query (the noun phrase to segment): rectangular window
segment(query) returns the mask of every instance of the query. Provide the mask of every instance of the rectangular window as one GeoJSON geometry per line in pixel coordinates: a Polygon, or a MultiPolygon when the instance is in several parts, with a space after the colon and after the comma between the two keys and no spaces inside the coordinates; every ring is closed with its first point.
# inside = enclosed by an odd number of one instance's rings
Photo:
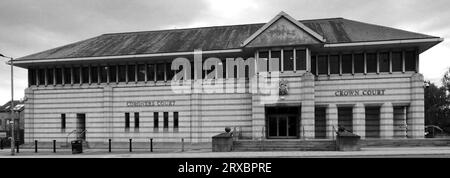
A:
{"type": "Polygon", "coordinates": [[[110,65],[109,68],[109,77],[110,81],[108,82],[112,83],[116,83],[117,81],[116,82],[117,69],[116,65],[110,65]]]}
{"type": "Polygon", "coordinates": [[[330,74],[339,74],[340,72],[339,57],[339,55],[331,55],[329,58],[330,62],[329,60],[330,70],[330,74]]]}
{"type": "Polygon", "coordinates": [[[47,81],[48,83],[46,84],[51,85],[55,84],[54,83],[54,75],[53,71],[54,73],[54,68],[48,68],[47,71],[47,81]]]}
{"type": "Polygon", "coordinates": [[[366,131],[365,129],[366,138],[379,138],[380,136],[380,107],[365,107],[365,125],[366,131]]]}
{"type": "Polygon", "coordinates": [[[89,83],[89,67],[87,66],[82,67],[81,71],[82,77],[82,83],[89,83]]]}
{"type": "Polygon", "coordinates": [[[326,107],[317,107],[316,105],[315,110],[315,116],[314,120],[315,132],[315,138],[318,139],[325,139],[326,137],[326,107]]]}
{"type": "Polygon", "coordinates": [[[405,71],[416,71],[416,52],[414,51],[406,51],[405,54],[405,71]]]}
{"type": "Polygon", "coordinates": [[[100,83],[107,83],[108,81],[107,82],[108,70],[109,70],[108,66],[101,66],[99,67],[100,73],[100,83]]]}
{"type": "Polygon", "coordinates": [[[164,119],[163,117],[164,120],[163,121],[164,126],[163,124],[165,130],[167,130],[169,127],[169,119],[168,112],[164,112],[163,115],[164,119]]]}
{"type": "Polygon", "coordinates": [[[146,68],[145,64],[138,64],[137,79],[139,81],[145,81],[146,69],[146,68]]]}
{"type": "Polygon", "coordinates": [[[159,81],[164,81],[165,79],[164,80],[164,75],[165,65],[163,64],[157,64],[156,69],[156,78],[157,76],[156,80],[159,81]]]}
{"type": "Polygon", "coordinates": [[[338,126],[340,127],[344,127],[346,130],[351,131],[353,130],[353,108],[351,107],[338,107],[338,126]]]}
{"type": "Polygon", "coordinates": [[[127,65],[128,69],[128,82],[133,82],[137,81],[135,79],[135,74],[136,76],[135,71],[136,71],[135,69],[136,65],[132,64],[128,64],[130,65],[127,65]]]}
{"type": "Polygon", "coordinates": [[[171,63],[167,63],[166,65],[166,69],[167,81],[171,81],[174,75],[174,71],[172,70],[171,69],[171,63]]]}
{"type": "Polygon", "coordinates": [[[134,115],[134,128],[139,128],[139,112],[135,112],[134,115]]]}
{"type": "Polygon", "coordinates": [[[56,84],[62,84],[62,68],[55,68],[55,74],[56,84]]]}
{"type": "Polygon", "coordinates": [[[157,131],[157,130],[159,127],[159,113],[158,112],[154,112],[153,122],[155,131],[157,131]]]}
{"type": "Polygon", "coordinates": [[[403,67],[402,52],[392,52],[392,58],[391,56],[392,64],[392,71],[395,72],[402,72],[403,67]]]}
{"type": "Polygon", "coordinates": [[[71,75],[72,71],[71,73],[71,68],[67,67],[65,67],[64,70],[64,83],[67,84],[71,84],[72,82],[71,75]]]}
{"type": "Polygon", "coordinates": [[[265,60],[267,62],[266,65],[266,69],[263,70],[262,68],[258,67],[258,72],[266,72],[270,71],[268,70],[269,62],[268,64],[269,52],[267,51],[261,51],[263,52],[259,52],[259,60],[265,60]]]}
{"type": "Polygon", "coordinates": [[[379,58],[379,68],[380,72],[390,72],[390,65],[389,52],[383,52],[378,54],[380,55],[379,58]]]}
{"type": "Polygon", "coordinates": [[[121,82],[125,82],[126,80],[126,65],[119,65],[118,68],[118,81],[121,82]]]}
{"type": "Polygon", "coordinates": [[[342,56],[342,73],[345,74],[352,74],[352,55],[350,54],[345,54],[343,55],[342,56]]]}
{"type": "Polygon", "coordinates": [[[80,67],[73,67],[73,76],[74,84],[79,84],[80,82],[80,67]]]}
{"type": "Polygon", "coordinates": [[[364,73],[364,54],[360,53],[362,54],[354,54],[354,72],[357,73],[364,73]]]}
{"type": "Polygon", "coordinates": [[[311,59],[311,72],[313,75],[317,75],[316,72],[316,56],[312,56],[311,59]]]}
{"type": "Polygon", "coordinates": [[[36,85],[36,70],[32,68],[29,68],[28,71],[28,78],[29,86],[34,85],[36,85]]]}
{"type": "Polygon", "coordinates": [[[367,73],[376,73],[377,71],[377,53],[366,53],[366,63],[367,73]]]}
{"type": "Polygon", "coordinates": [[[61,128],[62,130],[66,129],[66,114],[62,113],[64,114],[61,114],[61,128]]]}
{"type": "Polygon", "coordinates": [[[153,64],[147,64],[147,81],[155,81],[155,65],[153,64]]]}
{"type": "Polygon", "coordinates": [[[129,113],[125,113],[125,129],[129,129],[130,127],[130,114],[129,113]]]}
{"type": "Polygon", "coordinates": [[[174,121],[173,122],[173,126],[175,130],[178,129],[179,125],[179,119],[178,112],[174,112],[173,115],[174,121]]]}
{"type": "MultiPolygon", "coordinates": [[[[279,72],[281,69],[281,51],[271,51],[271,58],[274,59],[276,58],[277,59],[279,64],[278,69],[279,72]]],[[[273,66],[272,68],[274,68],[273,66]]]]}
{"type": "Polygon", "coordinates": [[[99,79],[98,74],[98,66],[91,66],[91,83],[98,83],[98,77],[99,79]]]}
{"type": "Polygon", "coordinates": [[[45,85],[45,69],[41,68],[39,69],[38,70],[38,79],[39,85],[45,85]]]}
{"type": "Polygon", "coordinates": [[[283,70],[286,71],[293,71],[294,67],[294,61],[293,50],[284,50],[283,53],[283,70]]]}
{"type": "Polygon", "coordinates": [[[319,55],[318,60],[318,74],[328,74],[328,60],[326,55],[319,55]]]}
{"type": "Polygon", "coordinates": [[[306,50],[296,50],[296,70],[298,71],[302,70],[306,70],[306,50]]]}

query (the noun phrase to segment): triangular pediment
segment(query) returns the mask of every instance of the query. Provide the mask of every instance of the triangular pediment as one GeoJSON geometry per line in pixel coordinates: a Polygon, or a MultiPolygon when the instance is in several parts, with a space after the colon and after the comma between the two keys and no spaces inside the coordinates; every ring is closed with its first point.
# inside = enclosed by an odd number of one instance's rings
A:
{"type": "Polygon", "coordinates": [[[257,47],[280,46],[302,45],[313,44],[317,44],[325,42],[324,38],[307,27],[301,23],[295,20],[284,12],[281,13],[248,38],[243,42],[242,47],[257,47]]]}

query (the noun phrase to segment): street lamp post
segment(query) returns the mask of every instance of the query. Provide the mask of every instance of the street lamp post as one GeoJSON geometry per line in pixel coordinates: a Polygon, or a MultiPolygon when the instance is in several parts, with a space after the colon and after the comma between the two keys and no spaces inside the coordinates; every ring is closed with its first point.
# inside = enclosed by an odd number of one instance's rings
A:
{"type": "Polygon", "coordinates": [[[10,59],[11,73],[11,100],[10,104],[11,104],[10,108],[11,112],[11,123],[12,121],[11,128],[11,155],[15,155],[15,138],[14,133],[15,129],[14,122],[14,109],[13,111],[14,105],[14,95],[13,78],[13,58],[11,57],[5,56],[2,54],[0,54],[0,57],[8,58],[10,59]]]}

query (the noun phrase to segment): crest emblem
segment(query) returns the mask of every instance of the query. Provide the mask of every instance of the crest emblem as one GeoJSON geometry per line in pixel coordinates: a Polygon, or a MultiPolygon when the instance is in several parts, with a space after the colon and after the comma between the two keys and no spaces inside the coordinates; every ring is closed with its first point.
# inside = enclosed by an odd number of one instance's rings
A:
{"type": "Polygon", "coordinates": [[[279,95],[282,96],[288,95],[288,81],[284,79],[282,79],[281,81],[280,79],[279,86],[279,95]]]}

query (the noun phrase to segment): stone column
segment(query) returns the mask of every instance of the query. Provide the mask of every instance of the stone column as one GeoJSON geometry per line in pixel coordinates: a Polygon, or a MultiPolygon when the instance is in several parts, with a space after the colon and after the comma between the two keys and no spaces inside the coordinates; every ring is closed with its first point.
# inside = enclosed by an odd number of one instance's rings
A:
{"type": "Polygon", "coordinates": [[[337,131],[338,127],[338,113],[336,104],[329,104],[327,108],[326,109],[326,135],[328,139],[333,139],[335,136],[335,131],[337,131]]]}
{"type": "Polygon", "coordinates": [[[419,73],[415,73],[411,78],[411,103],[408,112],[408,118],[407,124],[408,122],[407,129],[408,127],[407,133],[409,138],[424,138],[424,100],[423,75],[419,73]]]}
{"type": "Polygon", "coordinates": [[[359,135],[363,140],[365,137],[365,108],[363,104],[361,103],[357,103],[353,108],[353,133],[359,135]]]}
{"type": "Polygon", "coordinates": [[[114,121],[113,116],[113,88],[110,86],[105,86],[103,89],[103,108],[104,130],[105,135],[103,136],[106,138],[102,139],[106,141],[106,140],[110,139],[110,138],[114,140],[114,132],[113,125],[114,121]]]}
{"type": "MultiPolygon", "coordinates": [[[[34,141],[34,133],[35,129],[34,122],[35,124],[34,111],[34,93],[33,89],[29,88],[26,88],[25,91],[25,96],[27,99],[24,104],[25,104],[24,116],[24,130],[25,142],[28,143],[33,143],[34,141]]],[[[5,128],[7,127],[5,122],[5,128]]]]}
{"type": "Polygon", "coordinates": [[[315,115],[315,101],[314,76],[310,72],[306,72],[302,77],[301,85],[302,83],[301,90],[302,91],[301,98],[302,101],[301,106],[301,115],[300,134],[303,138],[308,139],[314,139],[315,137],[315,119],[314,121],[315,115]]]}
{"type": "Polygon", "coordinates": [[[393,108],[392,103],[388,102],[382,105],[380,111],[380,138],[389,139],[393,138],[394,134],[394,130],[393,123],[394,123],[393,116],[393,108]]]}

